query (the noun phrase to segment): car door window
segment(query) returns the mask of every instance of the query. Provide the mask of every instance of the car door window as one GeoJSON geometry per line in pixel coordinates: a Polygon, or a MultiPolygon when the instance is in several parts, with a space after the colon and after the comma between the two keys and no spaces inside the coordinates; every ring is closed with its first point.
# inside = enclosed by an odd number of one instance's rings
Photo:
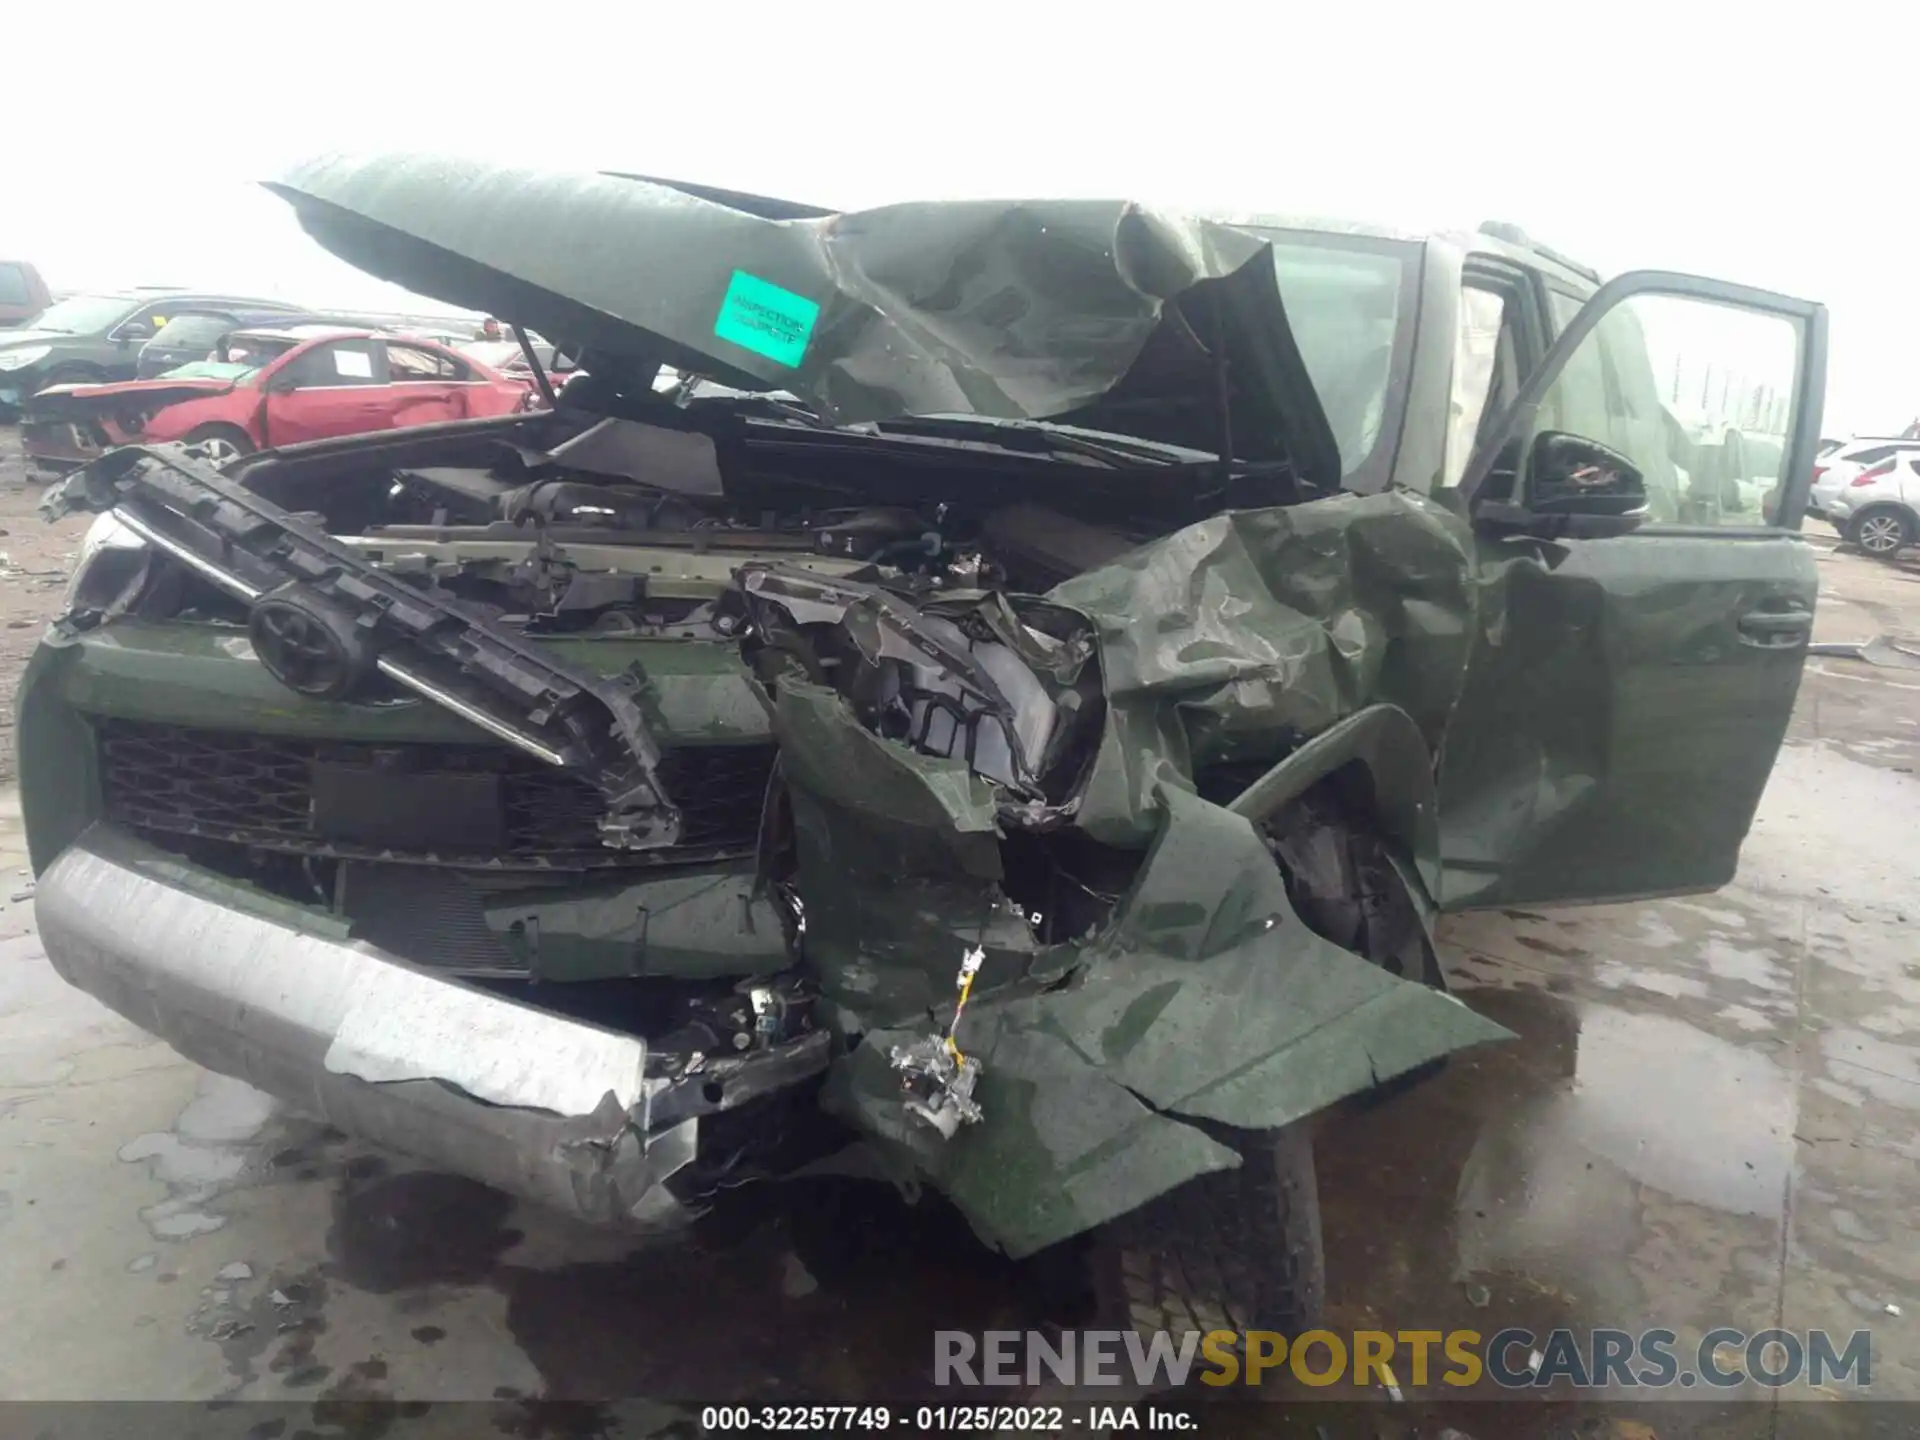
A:
{"type": "Polygon", "coordinates": [[[1772,524],[1783,487],[1787,434],[1800,350],[1798,324],[1790,317],[1677,294],[1643,292],[1611,308],[1575,350],[1540,402],[1533,440],[1550,431],[1598,442],[1628,459],[1644,479],[1650,524],[1750,527],[1772,524]]]}
{"type": "Polygon", "coordinates": [[[471,378],[471,371],[465,364],[449,356],[421,347],[390,341],[386,345],[393,383],[432,381],[445,383],[465,381],[471,378]]]}
{"type": "Polygon", "coordinates": [[[1517,339],[1509,292],[1493,285],[1469,279],[1462,288],[1457,322],[1443,486],[1457,486],[1473,451],[1482,421],[1488,413],[1499,414],[1514,397],[1518,387],[1517,339]]]}
{"type": "Polygon", "coordinates": [[[23,306],[30,303],[30,293],[24,269],[16,264],[0,262],[0,305],[23,306]]]}
{"type": "Polygon", "coordinates": [[[191,312],[192,307],[161,301],[142,306],[119,323],[113,331],[115,338],[138,339],[151,339],[177,315],[191,312]]]}
{"type": "Polygon", "coordinates": [[[235,317],[227,314],[194,311],[177,313],[168,318],[166,325],[157,330],[153,342],[157,348],[170,352],[177,350],[201,350],[210,353],[219,336],[235,327],[235,317]]]}
{"type": "Polygon", "coordinates": [[[377,340],[340,340],[317,346],[293,359],[278,375],[295,390],[382,385],[388,383],[387,369],[377,340]]]}

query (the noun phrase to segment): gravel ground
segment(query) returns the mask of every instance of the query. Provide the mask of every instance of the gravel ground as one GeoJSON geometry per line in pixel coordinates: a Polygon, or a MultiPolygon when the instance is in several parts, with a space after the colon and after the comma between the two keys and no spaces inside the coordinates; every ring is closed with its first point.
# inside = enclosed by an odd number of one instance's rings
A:
{"type": "Polygon", "coordinates": [[[0,782],[10,781],[16,773],[13,700],[18,681],[46,622],[59,608],[74,553],[89,524],[88,516],[73,516],[49,526],[36,511],[48,482],[28,469],[19,453],[17,429],[0,425],[0,733],[0,782]]]}

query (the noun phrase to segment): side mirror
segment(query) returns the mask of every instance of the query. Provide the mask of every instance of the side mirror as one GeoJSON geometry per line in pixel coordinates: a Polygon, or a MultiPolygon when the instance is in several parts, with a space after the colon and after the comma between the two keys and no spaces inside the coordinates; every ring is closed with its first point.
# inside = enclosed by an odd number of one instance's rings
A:
{"type": "Polygon", "coordinates": [[[1582,436],[1566,432],[1546,431],[1534,438],[1525,469],[1524,502],[1486,502],[1475,508],[1476,519],[1544,538],[1595,538],[1623,534],[1637,528],[1647,514],[1648,501],[1643,473],[1619,452],[1582,436]]]}
{"type": "Polygon", "coordinates": [[[135,321],[123,325],[117,333],[117,338],[120,344],[127,345],[146,342],[152,339],[156,333],[152,327],[143,322],[135,321]]]}
{"type": "Polygon", "coordinates": [[[281,373],[271,377],[265,382],[264,389],[270,394],[285,394],[290,393],[297,389],[297,381],[291,374],[281,373]]]}
{"type": "Polygon", "coordinates": [[[1645,509],[1647,501],[1644,476],[1626,457],[1603,445],[1572,433],[1548,431],[1536,437],[1528,465],[1530,508],[1539,513],[1598,515],[1629,515],[1645,509]]]}

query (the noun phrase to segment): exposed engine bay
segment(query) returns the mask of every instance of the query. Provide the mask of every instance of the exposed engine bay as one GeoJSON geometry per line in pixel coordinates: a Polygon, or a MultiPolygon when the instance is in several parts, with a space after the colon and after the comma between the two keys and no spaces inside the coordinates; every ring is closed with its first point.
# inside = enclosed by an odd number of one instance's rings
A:
{"type": "MultiPolygon", "coordinates": [[[[412,693],[451,710],[539,762],[590,781],[605,807],[594,826],[604,859],[550,848],[536,858],[586,876],[610,863],[723,859],[732,851],[699,809],[711,784],[664,755],[645,719],[651,679],[638,661],[616,674],[561,659],[542,643],[559,638],[721,642],[741,655],[770,700],[791,684],[838,694],[869,733],[929,758],[958,762],[992,789],[1009,844],[1041,845],[1070,821],[1097,743],[1103,703],[1093,636],[1083,616],[1040,600],[1009,600],[1005,586],[1035,591],[1113,558],[1189,509],[1208,469],[1177,453],[1135,457],[1050,434],[866,441],[864,448],[898,449],[884,503],[843,503],[874,489],[873,461],[828,433],[773,425],[768,438],[797,462],[775,469],[752,442],[629,422],[539,416],[398,437],[388,446],[264,456],[227,476],[182,447],[126,448],[81,473],[47,503],[109,511],[141,541],[88,566],[61,627],[75,636],[118,616],[246,628],[255,655],[276,680],[312,701],[383,705],[412,693]],[[1115,504],[1087,487],[1110,474],[1140,505],[1125,529],[1087,516],[1115,504]],[[858,482],[832,480],[843,463],[864,471],[858,482]],[[720,456],[747,464],[723,482],[720,456]]],[[[532,891],[499,870],[514,848],[489,817],[518,782],[483,757],[365,752],[335,743],[276,762],[310,770],[312,844],[243,820],[227,831],[150,809],[126,812],[190,845],[192,858],[347,914],[358,934],[516,997],[543,978],[538,909],[494,927],[524,969],[502,968],[459,938],[476,906],[493,922],[532,891]],[[412,852],[463,864],[446,850],[454,833],[486,852],[457,874],[467,897],[442,903],[430,873],[382,865],[412,852]]],[[[826,1033],[812,1019],[816,988],[792,963],[807,922],[778,764],[762,775],[754,885],[777,912],[776,951],[742,959],[756,978],[659,990],[634,980],[615,1008],[649,1038],[649,1071],[688,1115],[777,1107],[763,1140],[790,1137],[790,1098],[771,1093],[826,1068],[826,1033]]],[[[1109,907],[1136,858],[1060,834],[1072,871],[1036,850],[1015,856],[1005,886],[1036,943],[1086,931],[1109,907]]],[[[909,1105],[943,1135],[980,1113],[969,1097],[978,1065],[959,1051],[951,1030],[900,1052],[909,1105]]],[[[154,772],[167,737],[104,730],[108,781],[127,791],[154,772]]],[[[607,1019],[605,985],[539,1001],[607,1019]]],[[[968,986],[986,952],[969,951],[968,986]]]]}
{"type": "Polygon", "coordinates": [[[663,758],[642,716],[649,679],[638,661],[613,676],[559,661],[538,642],[549,637],[632,637],[739,642],[770,692],[783,672],[841,693],[874,733],[929,755],[961,759],[1002,791],[1009,824],[1047,830],[1067,814],[1101,699],[1091,637],[1082,618],[1039,601],[1010,603],[1006,591],[1040,592],[1217,503],[1220,482],[1205,458],[1154,444],[1124,450],[1056,428],[915,422],[909,433],[865,436],[714,408],[684,430],[636,421],[549,416],[415,434],[381,446],[262,457],[231,478],[175,448],[123,450],[73,481],[90,489],[49,503],[117,510],[137,535],[183,562],[152,583],[95,569],[63,624],[77,632],[130,608],[142,616],[246,623],[255,653],[280,682],[311,699],[364,702],[407,690],[446,706],[542,762],[579,772],[604,795],[603,844],[636,852],[675,847],[682,819],[659,774],[663,758]]]}

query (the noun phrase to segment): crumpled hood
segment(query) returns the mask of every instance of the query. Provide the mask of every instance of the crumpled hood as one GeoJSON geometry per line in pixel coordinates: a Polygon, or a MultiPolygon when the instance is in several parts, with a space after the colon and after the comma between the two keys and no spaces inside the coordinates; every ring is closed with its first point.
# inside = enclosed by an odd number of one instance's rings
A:
{"type": "Polygon", "coordinates": [[[1230,415],[1233,454],[1244,459],[1288,458],[1308,481],[1332,489],[1341,475],[1336,444],[1288,326],[1267,242],[1246,230],[1128,202],[1071,200],[917,202],[846,214],[615,175],[537,171],[441,156],[322,156],[269,183],[321,245],[368,273],[452,304],[501,315],[572,345],[674,366],[753,391],[787,390],[838,423],[934,414],[1053,419],[1217,452],[1230,415]]]}
{"type": "Polygon", "coordinates": [[[31,345],[71,340],[73,336],[64,332],[27,329],[0,330],[0,352],[21,348],[31,345]]]}
{"type": "Polygon", "coordinates": [[[237,382],[212,378],[198,379],[175,379],[157,378],[100,384],[64,385],[41,390],[29,401],[29,412],[34,419],[72,419],[104,414],[131,407],[149,411],[193,399],[232,392],[237,382]]]}

